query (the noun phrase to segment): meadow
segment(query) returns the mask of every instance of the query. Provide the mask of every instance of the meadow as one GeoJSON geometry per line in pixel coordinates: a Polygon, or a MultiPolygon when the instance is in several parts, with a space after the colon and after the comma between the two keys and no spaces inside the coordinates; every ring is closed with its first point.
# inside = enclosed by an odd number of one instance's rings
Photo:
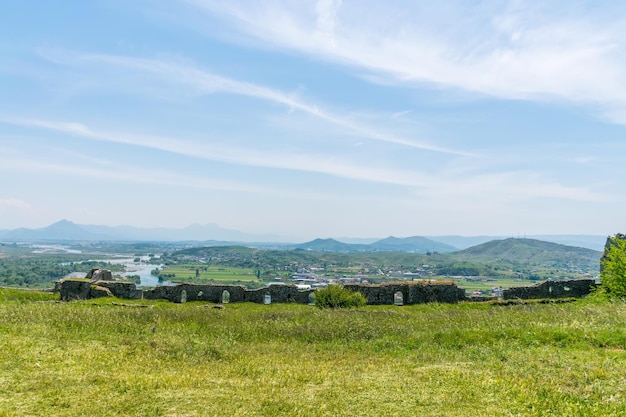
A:
{"type": "Polygon", "coordinates": [[[405,306],[371,306],[347,310],[321,310],[311,306],[286,304],[228,304],[220,310],[211,305],[105,299],[65,303],[57,302],[56,294],[0,288],[0,416],[228,416],[625,416],[626,408],[626,303],[589,298],[569,303],[536,303],[501,305],[488,303],[432,304],[405,306]]]}
{"type": "Polygon", "coordinates": [[[208,282],[225,283],[248,282],[257,281],[256,270],[249,268],[215,266],[208,266],[200,264],[179,264],[177,265],[169,265],[161,271],[160,275],[170,280],[177,282],[210,283],[208,282]]]}

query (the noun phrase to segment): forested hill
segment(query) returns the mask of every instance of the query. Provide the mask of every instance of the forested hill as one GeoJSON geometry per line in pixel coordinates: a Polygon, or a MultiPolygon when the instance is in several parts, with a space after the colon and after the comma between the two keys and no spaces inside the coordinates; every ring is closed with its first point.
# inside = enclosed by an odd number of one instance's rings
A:
{"type": "Polygon", "coordinates": [[[456,256],[469,259],[486,261],[491,260],[504,260],[518,263],[550,265],[569,263],[567,264],[580,263],[590,265],[598,265],[601,256],[601,252],[590,249],[564,245],[555,243],[532,239],[518,238],[510,238],[502,240],[495,240],[466,249],[455,253],[456,256]]]}
{"type": "Polygon", "coordinates": [[[458,263],[472,263],[484,265],[500,265],[507,268],[513,265],[564,267],[589,270],[597,270],[601,252],[588,249],[563,245],[531,239],[506,239],[492,241],[463,250],[451,253],[408,253],[404,251],[338,252],[299,249],[281,250],[269,250],[249,248],[240,246],[191,248],[171,253],[166,258],[179,261],[204,258],[210,262],[238,266],[283,265],[291,263],[308,264],[318,264],[359,265],[369,263],[373,265],[389,265],[418,266],[423,264],[438,265],[448,265],[458,263]]]}

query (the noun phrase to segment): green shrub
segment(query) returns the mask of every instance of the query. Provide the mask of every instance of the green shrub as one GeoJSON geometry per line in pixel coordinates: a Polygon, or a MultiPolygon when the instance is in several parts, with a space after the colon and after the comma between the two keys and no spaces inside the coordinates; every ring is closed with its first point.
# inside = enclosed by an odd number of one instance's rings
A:
{"type": "Polygon", "coordinates": [[[601,262],[601,278],[603,290],[611,297],[626,298],[626,239],[621,235],[616,235],[608,240],[601,262]]]}
{"type": "Polygon", "coordinates": [[[353,292],[344,288],[340,285],[330,285],[325,288],[315,291],[315,305],[319,308],[347,308],[364,306],[367,300],[360,292],[353,292]]]}

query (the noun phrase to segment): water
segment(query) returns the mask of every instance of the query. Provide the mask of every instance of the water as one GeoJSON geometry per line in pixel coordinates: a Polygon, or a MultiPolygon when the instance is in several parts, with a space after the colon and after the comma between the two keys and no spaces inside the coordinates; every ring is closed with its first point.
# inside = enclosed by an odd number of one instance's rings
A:
{"type": "MultiPolygon", "coordinates": [[[[141,278],[138,286],[143,287],[170,286],[175,284],[169,281],[159,281],[158,277],[151,274],[151,271],[157,268],[161,269],[164,265],[147,264],[133,261],[136,258],[121,258],[117,259],[112,259],[92,260],[94,261],[103,263],[118,264],[124,265],[126,272],[120,275],[125,276],[137,275],[141,278]]],[[[140,257],[144,261],[149,259],[149,257],[140,257]]],[[[84,277],[86,273],[78,273],[84,277]]],[[[62,264],[70,264],[68,262],[62,264]]]]}
{"type": "MultiPolygon", "coordinates": [[[[124,264],[126,271],[123,275],[124,276],[136,275],[140,277],[140,282],[137,286],[148,287],[153,287],[166,285],[176,285],[168,281],[163,281],[159,282],[159,280],[157,276],[151,274],[151,271],[158,267],[156,265],[142,264],[133,262],[130,259],[130,262],[124,264]]],[[[158,265],[159,269],[162,268],[162,265],[158,265]]]]}

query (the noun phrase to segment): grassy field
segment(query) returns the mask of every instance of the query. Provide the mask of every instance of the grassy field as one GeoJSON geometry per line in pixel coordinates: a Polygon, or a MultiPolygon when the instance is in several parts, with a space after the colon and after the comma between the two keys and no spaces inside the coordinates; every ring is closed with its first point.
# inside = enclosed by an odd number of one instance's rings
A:
{"type": "Polygon", "coordinates": [[[181,264],[179,265],[169,265],[161,271],[167,279],[178,282],[193,282],[197,283],[218,282],[230,283],[237,281],[257,281],[256,270],[245,268],[210,266],[206,266],[198,264],[181,264]]]}
{"type": "Polygon", "coordinates": [[[222,310],[201,304],[111,300],[59,303],[52,294],[0,289],[0,416],[336,416],[626,416],[626,303],[586,300],[565,304],[532,304],[502,306],[469,302],[457,305],[370,306],[356,310],[322,310],[302,305],[229,304],[222,310]]]}
{"type": "MultiPolygon", "coordinates": [[[[466,290],[466,294],[470,294],[475,290],[490,292],[493,287],[500,287],[504,288],[530,286],[536,284],[536,281],[516,279],[514,278],[498,278],[486,277],[481,280],[477,279],[459,279],[457,278],[453,279],[457,286],[466,290]]],[[[437,279],[445,279],[443,277],[439,278],[437,279]]]]}

